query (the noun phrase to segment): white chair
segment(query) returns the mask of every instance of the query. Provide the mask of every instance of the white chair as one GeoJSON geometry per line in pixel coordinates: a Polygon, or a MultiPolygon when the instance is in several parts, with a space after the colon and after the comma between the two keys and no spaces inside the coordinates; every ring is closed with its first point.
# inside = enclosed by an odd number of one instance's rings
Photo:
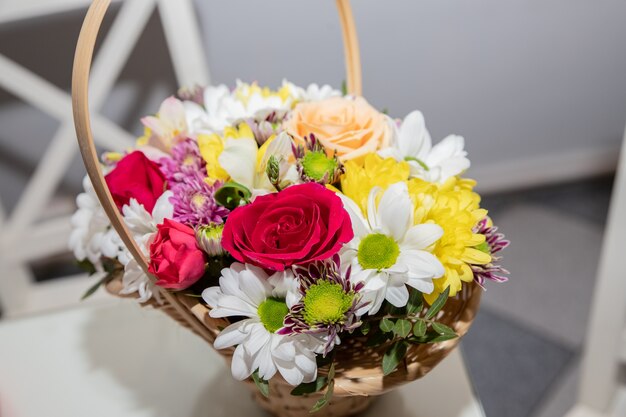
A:
{"type": "MultiPolygon", "coordinates": [[[[91,283],[86,276],[53,280],[48,283],[36,284],[27,266],[29,262],[65,252],[70,231],[69,214],[65,217],[45,220],[45,209],[77,151],[70,95],[29,70],[0,54],[0,87],[58,120],[60,125],[23,192],[11,216],[7,217],[0,200],[0,303],[6,317],[35,312],[77,303],[81,295],[91,283]],[[35,226],[35,221],[44,219],[35,226]]],[[[91,99],[93,126],[98,144],[107,149],[120,150],[128,147],[134,140],[132,135],[98,113],[131,54],[152,13],[158,8],[179,85],[209,85],[209,73],[192,0],[125,0],[96,58],[91,79],[91,99]]],[[[90,0],[0,0],[0,24],[86,7],[90,0]]]]}
{"type": "Polygon", "coordinates": [[[603,249],[600,261],[595,292],[591,311],[583,360],[578,402],[575,408],[569,413],[567,417],[585,417],[589,416],[606,417],[626,416],[626,386],[620,385],[619,378],[620,366],[626,363],[626,269],[623,264],[626,257],[626,131],[617,172],[605,234],[603,249]]]}

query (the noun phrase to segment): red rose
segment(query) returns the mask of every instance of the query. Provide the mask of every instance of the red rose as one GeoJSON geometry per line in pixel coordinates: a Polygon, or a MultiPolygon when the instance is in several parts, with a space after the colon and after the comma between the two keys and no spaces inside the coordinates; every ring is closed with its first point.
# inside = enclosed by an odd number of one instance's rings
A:
{"type": "Polygon", "coordinates": [[[157,226],[158,230],[155,238],[150,247],[150,260],[149,271],[159,279],[156,283],[160,287],[177,290],[186,289],[195,283],[204,275],[206,264],[204,253],[198,247],[194,230],[190,227],[165,218],[164,223],[157,226]]]}
{"type": "Polygon", "coordinates": [[[117,163],[116,167],[105,177],[107,185],[118,208],[121,210],[123,206],[129,204],[129,200],[133,198],[143,205],[146,210],[151,213],[157,200],[164,192],[167,185],[165,177],[159,168],[159,165],[148,159],[141,151],[136,151],[127,155],[117,163]]]}
{"type": "Polygon", "coordinates": [[[252,204],[240,207],[231,212],[225,224],[222,239],[222,245],[232,256],[241,262],[248,263],[264,268],[281,271],[295,264],[304,264],[317,260],[328,259],[338,252],[341,247],[353,238],[353,231],[349,215],[343,207],[342,200],[331,191],[316,183],[308,183],[290,187],[278,193],[257,197],[252,204]]]}

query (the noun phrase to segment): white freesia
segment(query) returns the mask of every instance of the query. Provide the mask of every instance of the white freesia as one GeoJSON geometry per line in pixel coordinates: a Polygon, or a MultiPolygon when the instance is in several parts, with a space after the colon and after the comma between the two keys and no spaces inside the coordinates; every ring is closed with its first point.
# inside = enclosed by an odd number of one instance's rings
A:
{"type": "Polygon", "coordinates": [[[461,174],[470,167],[470,162],[464,149],[464,138],[457,135],[449,135],[433,147],[431,137],[425,125],[423,114],[416,110],[407,116],[399,128],[394,122],[394,140],[392,146],[378,152],[382,157],[392,157],[399,161],[408,161],[411,171],[411,176],[421,178],[427,181],[442,183],[451,177],[461,174]]]}
{"type": "MultiPolygon", "coordinates": [[[[280,335],[269,331],[260,316],[263,304],[272,300],[285,300],[293,283],[283,281],[291,279],[288,275],[270,277],[263,269],[254,266],[234,263],[230,268],[223,269],[219,287],[210,287],[201,294],[211,309],[210,313],[211,317],[220,318],[233,316],[246,318],[230,325],[219,334],[214,343],[216,350],[236,346],[231,365],[232,375],[239,380],[245,380],[257,369],[261,378],[269,381],[278,371],[289,384],[296,386],[304,382],[312,382],[317,378],[316,351],[320,350],[321,342],[307,335],[280,335]]],[[[282,320],[281,316],[273,319],[282,320]]]]}
{"type": "Polygon", "coordinates": [[[382,195],[377,207],[376,202],[380,189],[375,187],[369,194],[367,220],[363,215],[356,203],[344,195],[340,195],[351,218],[355,236],[342,250],[342,266],[352,265],[352,279],[356,282],[364,282],[364,300],[370,302],[365,309],[371,314],[377,313],[385,299],[398,308],[407,305],[409,294],[407,285],[429,295],[434,289],[433,278],[441,277],[444,273],[444,269],[440,261],[427,249],[443,236],[443,229],[435,224],[422,224],[414,225],[413,204],[409,196],[406,183],[400,182],[390,186],[382,195]]]}
{"type": "Polygon", "coordinates": [[[280,164],[280,181],[296,182],[299,178],[294,164],[290,164],[288,160],[293,159],[291,136],[283,132],[260,148],[254,138],[227,138],[224,144],[224,149],[218,159],[220,165],[233,180],[247,187],[255,196],[274,192],[275,188],[271,183],[266,172],[267,165],[271,156],[277,157],[280,164]]]}

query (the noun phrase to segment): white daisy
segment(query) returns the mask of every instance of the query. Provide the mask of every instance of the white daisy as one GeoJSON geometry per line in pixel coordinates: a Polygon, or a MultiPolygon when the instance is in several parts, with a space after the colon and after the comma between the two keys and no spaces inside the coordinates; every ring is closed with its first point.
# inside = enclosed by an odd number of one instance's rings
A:
{"type": "Polygon", "coordinates": [[[399,161],[407,161],[411,168],[411,176],[421,178],[427,181],[442,183],[449,178],[460,174],[470,167],[470,162],[464,149],[464,138],[456,135],[450,135],[433,147],[430,134],[426,128],[424,118],[421,112],[415,111],[407,116],[399,128],[394,122],[394,139],[392,147],[380,151],[379,154],[384,157],[392,157],[399,161]]]}
{"type": "Polygon", "coordinates": [[[87,260],[95,266],[97,271],[103,271],[101,260],[102,256],[116,258],[119,251],[118,236],[114,233],[109,220],[100,203],[90,180],[86,175],[83,180],[84,193],[78,195],[76,201],[78,209],[73,215],[71,220],[72,230],[69,241],[69,246],[77,260],[81,261],[87,260]]]}
{"type": "Polygon", "coordinates": [[[187,123],[192,134],[205,133],[217,133],[223,131],[225,127],[230,126],[230,121],[235,115],[231,114],[229,110],[232,106],[230,103],[233,99],[230,91],[227,86],[223,85],[207,87],[204,91],[204,107],[192,101],[185,101],[184,103],[187,119],[187,123]]]}
{"type": "Polygon", "coordinates": [[[324,85],[320,86],[314,83],[305,88],[299,87],[285,80],[283,82],[283,86],[287,86],[290,90],[293,97],[298,101],[321,101],[333,97],[339,97],[343,95],[342,92],[333,88],[329,85],[324,85]]]}
{"type": "Polygon", "coordinates": [[[368,203],[368,215],[366,220],[355,202],[344,196],[340,195],[351,218],[355,236],[342,250],[342,265],[352,265],[352,275],[354,282],[362,282],[366,284],[363,290],[364,300],[371,302],[366,308],[371,315],[377,313],[385,299],[398,308],[407,305],[409,294],[407,285],[427,294],[432,292],[434,288],[432,280],[445,274],[441,262],[427,249],[443,236],[443,229],[435,224],[424,224],[414,225],[413,212],[413,204],[409,196],[406,183],[400,182],[390,186],[382,195],[377,207],[376,202],[380,189],[375,187],[370,193],[368,203]]]}
{"type": "Polygon", "coordinates": [[[265,271],[254,266],[234,263],[230,268],[223,269],[219,287],[207,288],[202,295],[211,309],[210,316],[215,318],[232,317],[247,317],[230,325],[220,333],[214,343],[216,350],[236,346],[231,365],[232,375],[239,380],[245,380],[257,369],[261,378],[269,381],[278,371],[289,384],[296,386],[304,382],[312,382],[317,378],[316,352],[320,349],[321,343],[308,335],[280,335],[275,333],[283,327],[283,322],[290,308],[286,301],[287,292],[294,286],[289,280],[294,278],[286,275],[269,277],[265,271]]]}
{"type": "MultiPolygon", "coordinates": [[[[173,195],[171,191],[166,191],[156,202],[151,215],[136,199],[132,199],[122,209],[125,222],[132,236],[145,256],[149,256],[149,248],[157,232],[157,226],[167,218],[173,218],[173,206],[169,200],[173,195]]],[[[123,288],[119,293],[127,295],[137,293],[139,296],[138,301],[143,304],[153,297],[159,302],[161,301],[159,290],[125,248],[124,253],[117,258],[124,266],[124,275],[122,279],[123,288]]]]}

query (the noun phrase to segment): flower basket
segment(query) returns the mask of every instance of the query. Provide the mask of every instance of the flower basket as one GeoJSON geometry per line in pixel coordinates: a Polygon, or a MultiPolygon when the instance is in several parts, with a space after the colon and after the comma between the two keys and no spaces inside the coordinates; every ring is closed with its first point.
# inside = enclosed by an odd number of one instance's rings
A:
{"type": "MultiPolygon", "coordinates": [[[[112,295],[137,298],[143,305],[159,309],[218,349],[238,379],[245,380],[261,407],[279,417],[301,417],[323,408],[326,416],[350,416],[365,410],[373,398],[427,374],[453,350],[472,324],[478,309],[484,280],[505,281],[495,254],[508,245],[479,206],[479,196],[472,191],[473,182],[459,177],[469,164],[460,136],[451,136],[429,156],[430,140],[420,112],[409,114],[402,125],[372,108],[361,96],[361,70],[356,32],[348,0],[336,0],[343,32],[347,72],[347,98],[337,98],[333,91],[315,88],[313,95],[332,94],[322,109],[294,103],[288,117],[276,110],[213,129],[223,135],[158,136],[155,132],[163,128],[157,116],[143,122],[153,130],[142,140],[144,150],[110,157],[113,162],[101,167],[93,140],[88,109],[89,74],[96,38],[111,0],[94,0],[85,20],[77,47],[72,86],[74,115],[79,145],[89,178],[79,207],[91,214],[74,218],[75,226],[90,228],[97,222],[102,229],[97,239],[110,239],[109,249],[95,251],[80,230],[72,239],[76,258],[107,274],[101,282],[112,295]],[[356,114],[347,139],[363,144],[347,146],[345,134],[329,139],[337,126],[319,127],[344,107],[344,114],[356,114]],[[251,179],[239,174],[245,163],[221,158],[244,142],[253,146],[251,179]],[[428,146],[411,155],[410,137],[414,132],[428,146]],[[128,185],[132,176],[143,177],[140,192],[128,185]],[[390,138],[402,143],[392,149],[390,138]],[[441,162],[441,154],[448,152],[448,161],[441,162]],[[363,193],[363,182],[373,182],[363,193]],[[233,305],[234,293],[242,298],[233,305]],[[179,179],[188,174],[197,180],[179,179]],[[260,352],[269,352],[265,363],[260,352]]],[[[170,114],[182,101],[167,99],[161,113],[170,114]]],[[[188,112],[198,112],[199,106],[186,101],[188,112]]],[[[243,95],[257,87],[245,85],[243,95]]],[[[258,89],[256,99],[267,92],[258,89]]]]}

